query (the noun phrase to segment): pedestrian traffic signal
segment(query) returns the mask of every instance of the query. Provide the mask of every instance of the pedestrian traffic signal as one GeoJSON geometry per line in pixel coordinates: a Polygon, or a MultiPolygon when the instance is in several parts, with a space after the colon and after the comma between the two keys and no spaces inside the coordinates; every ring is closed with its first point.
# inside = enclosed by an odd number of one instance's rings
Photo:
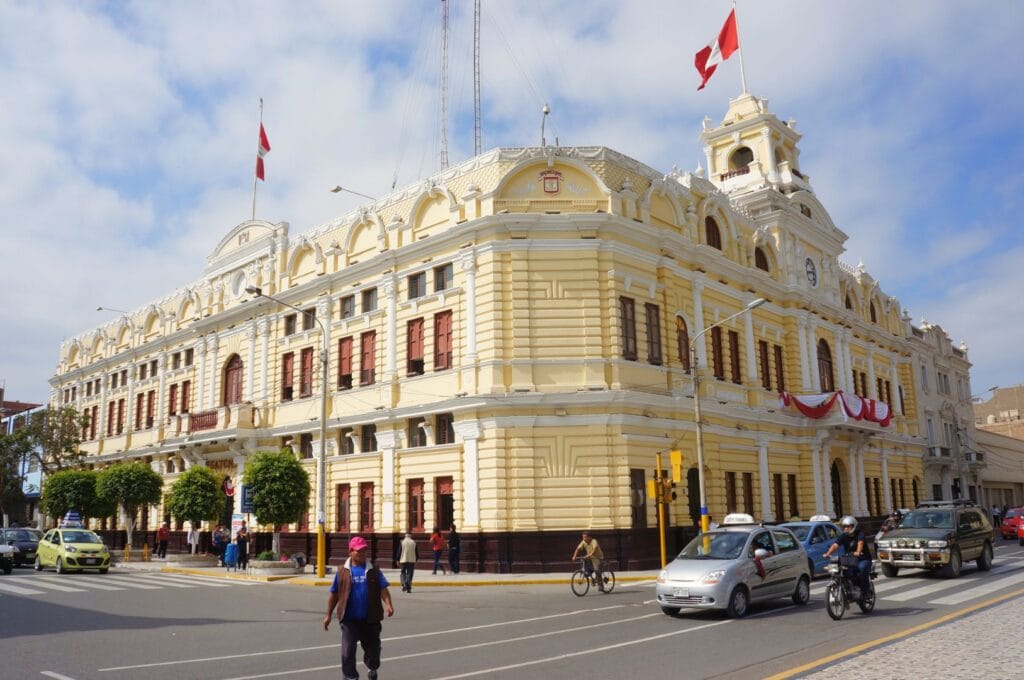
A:
{"type": "Polygon", "coordinates": [[[675,488],[677,483],[667,478],[662,481],[664,502],[669,503],[677,499],[677,494],[675,488]]]}

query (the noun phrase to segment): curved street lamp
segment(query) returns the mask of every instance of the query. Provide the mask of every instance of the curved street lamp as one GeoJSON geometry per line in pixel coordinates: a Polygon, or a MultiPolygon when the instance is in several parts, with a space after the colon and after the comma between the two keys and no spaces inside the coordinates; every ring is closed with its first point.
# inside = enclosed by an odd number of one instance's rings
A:
{"type": "Polygon", "coordinates": [[[766,298],[757,298],[748,303],[743,309],[705,328],[695,335],[690,343],[689,350],[693,375],[697,457],[701,519],[701,532],[706,534],[709,529],[710,518],[708,513],[705,480],[703,446],[702,425],[700,402],[700,370],[697,364],[696,343],[707,332],[728,322],[757,307],[761,306],[766,302],[766,298]]]}
{"type": "MultiPolygon", "coordinates": [[[[326,329],[319,317],[315,315],[314,320],[320,326],[322,342],[321,359],[321,398],[320,425],[320,446],[317,459],[317,578],[325,577],[326,549],[325,527],[326,505],[325,487],[326,477],[326,437],[328,382],[328,365],[329,361],[327,344],[328,340],[326,329]]],[[[244,291],[257,297],[263,297],[305,315],[305,310],[267,294],[263,293],[261,287],[247,286],[244,291]]]]}

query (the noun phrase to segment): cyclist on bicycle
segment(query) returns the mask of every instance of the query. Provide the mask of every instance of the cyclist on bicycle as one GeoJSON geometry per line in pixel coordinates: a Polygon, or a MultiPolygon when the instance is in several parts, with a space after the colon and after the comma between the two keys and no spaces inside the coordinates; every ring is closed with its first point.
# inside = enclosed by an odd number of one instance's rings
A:
{"type": "Polygon", "coordinates": [[[584,557],[588,560],[592,571],[595,574],[598,587],[602,592],[605,589],[602,569],[603,553],[596,539],[591,536],[589,532],[585,531],[582,534],[582,540],[576,548],[571,558],[574,562],[581,551],[584,553],[584,557]]]}

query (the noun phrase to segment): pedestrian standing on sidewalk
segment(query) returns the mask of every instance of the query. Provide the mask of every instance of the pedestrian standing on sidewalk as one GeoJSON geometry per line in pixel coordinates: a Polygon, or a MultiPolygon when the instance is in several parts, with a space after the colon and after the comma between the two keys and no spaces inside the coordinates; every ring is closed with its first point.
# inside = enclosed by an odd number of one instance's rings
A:
{"type": "Polygon", "coordinates": [[[190,522],[190,528],[187,535],[187,542],[189,546],[189,550],[190,554],[197,554],[198,552],[199,538],[200,532],[198,523],[190,522]]]}
{"type": "Polygon", "coordinates": [[[166,552],[169,539],[169,527],[168,522],[163,522],[157,531],[156,537],[157,539],[157,556],[166,559],[166,552]]]}
{"type": "Polygon", "coordinates": [[[453,574],[459,574],[460,570],[461,538],[454,523],[450,527],[447,541],[449,550],[449,561],[451,570],[453,574]]]}
{"type": "Polygon", "coordinates": [[[992,509],[992,513],[993,523],[994,527],[998,530],[1002,522],[1000,521],[1002,513],[1000,508],[998,504],[993,504],[992,509]]]}
{"type": "Polygon", "coordinates": [[[388,587],[389,583],[383,573],[367,559],[367,541],[360,536],[353,536],[349,542],[349,558],[336,574],[329,592],[327,612],[323,620],[324,629],[328,631],[333,612],[337,607],[342,633],[341,654],[343,679],[348,680],[358,680],[359,674],[356,665],[357,643],[362,645],[364,662],[369,670],[368,675],[369,680],[377,680],[381,654],[381,625],[385,612],[390,618],[394,611],[388,587]]]}
{"type": "Polygon", "coordinates": [[[431,549],[433,553],[433,572],[434,576],[440,568],[444,576],[447,575],[441,561],[445,540],[439,528],[435,526],[429,540],[431,549]]]}
{"type": "Polygon", "coordinates": [[[411,587],[415,568],[415,564],[418,559],[418,547],[410,532],[407,532],[400,544],[400,552],[399,559],[401,584],[403,592],[411,592],[411,587]]]}
{"type": "Polygon", "coordinates": [[[237,570],[246,571],[248,566],[248,558],[250,538],[245,521],[240,527],[235,539],[237,547],[237,570]]]}
{"type": "Polygon", "coordinates": [[[224,558],[224,554],[226,546],[225,536],[222,525],[217,525],[211,537],[213,551],[218,560],[218,566],[222,566],[225,562],[224,558]]]}

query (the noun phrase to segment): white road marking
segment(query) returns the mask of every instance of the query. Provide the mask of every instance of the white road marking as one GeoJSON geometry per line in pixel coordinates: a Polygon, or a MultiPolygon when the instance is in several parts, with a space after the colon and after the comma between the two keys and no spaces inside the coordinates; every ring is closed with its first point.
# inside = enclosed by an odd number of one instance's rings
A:
{"type": "Polygon", "coordinates": [[[77,576],[74,581],[76,585],[103,591],[123,591],[125,588],[109,585],[102,582],[107,580],[107,576],[86,576],[77,576]]]}
{"type": "Polygon", "coordinates": [[[144,575],[140,575],[137,577],[146,580],[154,585],[158,584],[162,586],[166,586],[178,588],[196,588],[206,584],[190,583],[180,582],[180,579],[172,579],[163,577],[159,575],[149,574],[144,575]]]}
{"type": "Polygon", "coordinates": [[[58,583],[52,582],[44,578],[36,577],[31,580],[31,584],[36,587],[48,589],[63,592],[86,592],[86,590],[68,586],[62,583],[58,583]]]}
{"type": "MultiPolygon", "coordinates": [[[[972,584],[981,582],[981,578],[975,578],[973,579],[948,579],[932,583],[921,587],[915,588],[891,595],[885,596],[884,600],[902,602],[921,597],[950,588],[959,587],[963,588],[966,583],[972,584]]],[[[1020,565],[1003,565],[992,569],[989,573],[996,574],[1021,569],[1020,565]]],[[[977,572],[982,574],[986,572],[977,572]]]]}
{"type": "Polygon", "coordinates": [[[657,579],[652,579],[650,580],[641,581],[626,583],[622,583],[619,587],[623,588],[632,587],[641,587],[653,585],[657,583],[657,579]]]}
{"type": "Polygon", "coordinates": [[[214,577],[208,577],[199,575],[168,573],[154,573],[151,575],[163,578],[171,578],[185,582],[193,582],[216,587],[245,586],[249,586],[260,585],[260,582],[249,581],[240,579],[225,579],[214,577]]]}
{"type": "Polygon", "coordinates": [[[14,594],[27,595],[37,595],[44,594],[44,591],[30,589],[12,585],[0,581],[0,591],[6,591],[14,594]]]}
{"type": "Polygon", "coordinates": [[[104,582],[110,582],[116,585],[145,590],[151,590],[160,589],[160,587],[137,582],[135,579],[125,576],[104,576],[104,582]]]}
{"type": "Polygon", "coordinates": [[[1018,583],[1024,580],[1024,572],[991,581],[987,581],[985,584],[942,598],[929,601],[929,604],[952,605],[959,604],[968,600],[973,599],[1018,583]]]}
{"type": "Polygon", "coordinates": [[[56,680],[75,680],[68,676],[60,674],[55,672],[49,671],[41,671],[41,674],[55,679],[56,680]]]}

